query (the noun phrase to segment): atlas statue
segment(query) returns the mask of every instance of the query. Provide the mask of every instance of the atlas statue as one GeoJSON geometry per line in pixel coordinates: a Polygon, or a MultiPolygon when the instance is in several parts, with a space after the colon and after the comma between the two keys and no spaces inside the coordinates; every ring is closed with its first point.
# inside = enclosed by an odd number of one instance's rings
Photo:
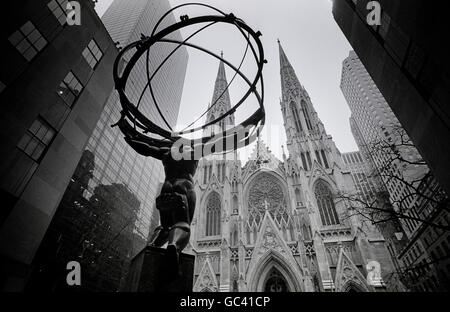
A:
{"type": "MultiPolygon", "coordinates": [[[[263,105],[264,89],[262,70],[265,63],[263,48],[260,39],[261,33],[254,31],[243,21],[232,14],[226,14],[216,8],[203,4],[182,4],[168,11],[157,23],[150,36],[142,35],[141,39],[129,45],[121,50],[114,64],[114,78],[122,109],[120,121],[116,124],[124,135],[125,140],[138,154],[160,160],[164,168],[165,178],[160,194],[156,199],[156,206],[160,216],[160,224],[155,230],[149,244],[156,247],[162,247],[167,244],[167,256],[174,267],[178,268],[180,254],[189,243],[191,222],[193,217],[196,204],[193,179],[197,168],[199,159],[210,154],[228,153],[256,141],[265,122],[265,113],[263,105]],[[229,111],[199,127],[193,128],[191,126],[213,108],[216,103],[212,103],[202,115],[183,131],[174,131],[162,113],[152,87],[152,80],[167,61],[182,45],[203,52],[221,61],[234,71],[235,75],[231,81],[238,75],[247,83],[249,89],[243,96],[229,111]],[[247,45],[241,64],[237,67],[223,58],[223,54],[218,55],[202,47],[193,44],[188,41],[200,32],[217,23],[225,23],[233,25],[245,39],[247,45]],[[250,95],[254,95],[259,105],[258,109],[240,124],[215,135],[209,134],[205,130],[232,114],[245,102],[250,95]],[[147,84],[142,91],[138,103],[132,103],[127,96],[127,81],[134,67],[140,59],[145,59],[147,74],[147,84]],[[158,31],[159,26],[165,18],[175,10],[187,6],[201,6],[212,10],[217,14],[194,17],[182,16],[180,21],[158,31]],[[154,45],[161,42],[175,44],[176,48],[164,59],[154,72],[150,74],[150,51],[154,45]],[[155,106],[165,125],[158,125],[143,114],[140,110],[146,91],[151,95],[151,105],[155,106]],[[241,71],[242,64],[249,51],[254,57],[257,70],[253,80],[249,80],[241,71]],[[182,41],[172,39],[169,35],[185,27],[198,24],[207,24],[182,41]],[[189,139],[183,136],[187,134],[192,136],[195,133],[202,133],[198,138],[189,139]]],[[[229,83],[223,94],[231,87],[229,83]]]]}

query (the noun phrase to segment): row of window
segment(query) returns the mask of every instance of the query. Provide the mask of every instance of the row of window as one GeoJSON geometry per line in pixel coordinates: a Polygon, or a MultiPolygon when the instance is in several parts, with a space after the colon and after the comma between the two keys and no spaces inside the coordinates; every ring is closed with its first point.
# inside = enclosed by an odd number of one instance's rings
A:
{"type": "MultiPolygon", "coordinates": [[[[47,41],[31,21],[28,21],[8,38],[10,42],[24,57],[27,61],[31,61],[47,44],[47,41]]],[[[61,25],[66,24],[67,20],[66,10],[68,1],[66,0],[51,0],[47,5],[49,9],[61,25]]]]}
{"type": "MultiPolygon", "coordinates": [[[[37,53],[44,48],[47,42],[31,22],[28,22],[20,28],[20,29],[10,36],[9,40],[24,57],[29,61],[34,58],[37,53]]],[[[57,93],[69,107],[72,107],[84,87],[75,76],[71,70],[57,88],[57,93]]],[[[91,68],[94,69],[101,59],[103,55],[95,40],[91,40],[88,45],[82,53],[83,56],[91,68]]]]}
{"type": "MultiPolygon", "coordinates": [[[[315,185],[315,195],[321,220],[324,226],[338,225],[340,223],[336,208],[335,206],[333,194],[330,187],[326,182],[321,180],[315,185]]],[[[206,236],[215,236],[221,234],[221,200],[219,194],[214,192],[209,195],[206,204],[206,236]]],[[[233,210],[238,210],[238,201],[237,196],[233,196],[233,210]]],[[[297,201],[301,201],[300,191],[296,188],[296,197],[297,201]]]]}
{"type": "MultiPolygon", "coordinates": [[[[226,175],[226,164],[224,163],[220,163],[218,164],[217,165],[217,176],[219,181],[223,183],[225,181],[226,175]]],[[[210,164],[208,165],[206,165],[203,169],[203,184],[207,184],[210,179],[211,179],[213,166],[210,164]]]]}
{"type": "MultiPolygon", "coordinates": [[[[320,165],[321,165],[327,169],[329,168],[329,164],[324,150],[316,150],[315,152],[316,158],[320,165]]],[[[303,167],[306,170],[311,170],[312,168],[312,162],[310,152],[303,152],[300,154],[303,167]]]]}
{"type": "MultiPolygon", "coordinates": [[[[40,115],[33,123],[18,143],[17,148],[30,158],[36,164],[40,162],[45,154],[56,135],[57,131],[40,115]]],[[[31,21],[28,21],[16,31],[9,36],[8,40],[23,57],[28,61],[33,60],[37,55],[41,51],[47,46],[48,42],[39,30],[31,21]]],[[[72,108],[84,87],[80,81],[71,70],[70,70],[55,90],[58,95],[68,107],[72,108]]],[[[91,68],[94,69],[104,55],[93,38],[82,53],[83,57],[91,68]]],[[[61,25],[64,25],[67,21],[66,14],[67,0],[52,0],[46,5],[61,25]]],[[[18,195],[26,184],[31,179],[31,175],[27,175],[26,181],[23,181],[21,190],[13,193],[18,195]]],[[[2,89],[7,87],[2,83],[2,89]]]]}
{"type": "MultiPolygon", "coordinates": [[[[301,120],[300,115],[296,104],[293,100],[290,104],[290,106],[294,119],[295,126],[298,133],[303,133],[303,129],[301,120]]],[[[303,116],[304,116],[307,128],[311,132],[313,128],[311,121],[310,114],[307,103],[303,100],[302,100],[300,105],[302,112],[303,116]]]]}
{"type": "Polygon", "coordinates": [[[22,151],[36,162],[39,162],[54,138],[56,133],[56,131],[51,127],[49,123],[45,121],[42,117],[39,117],[32,125],[25,134],[22,138],[17,146],[22,151]]]}

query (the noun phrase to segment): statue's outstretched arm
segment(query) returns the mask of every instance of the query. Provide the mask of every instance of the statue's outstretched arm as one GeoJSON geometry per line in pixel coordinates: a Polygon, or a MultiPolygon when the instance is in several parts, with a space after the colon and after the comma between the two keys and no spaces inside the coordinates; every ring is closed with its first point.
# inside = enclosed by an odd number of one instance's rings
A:
{"type": "Polygon", "coordinates": [[[125,118],[121,118],[121,120],[117,124],[121,130],[125,135],[125,140],[135,151],[141,155],[148,157],[152,157],[161,160],[170,152],[170,147],[160,146],[156,146],[151,138],[149,138],[144,135],[140,133],[135,129],[129,123],[125,118]]]}

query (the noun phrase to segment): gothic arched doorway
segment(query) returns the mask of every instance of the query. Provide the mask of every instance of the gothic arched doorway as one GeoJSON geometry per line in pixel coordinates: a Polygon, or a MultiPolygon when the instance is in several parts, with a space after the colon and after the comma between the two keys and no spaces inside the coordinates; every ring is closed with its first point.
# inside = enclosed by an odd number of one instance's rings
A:
{"type": "Polygon", "coordinates": [[[304,290],[301,283],[303,275],[303,272],[299,270],[294,258],[285,257],[275,250],[271,250],[258,259],[252,259],[249,265],[250,267],[247,279],[248,292],[300,292],[304,290]]]}
{"type": "Polygon", "coordinates": [[[289,292],[290,290],[286,280],[282,274],[275,268],[272,268],[268,275],[266,282],[265,280],[264,288],[264,292],[289,292]]]}
{"type": "Polygon", "coordinates": [[[354,282],[353,281],[349,281],[342,287],[342,291],[345,292],[365,292],[365,290],[354,282]]]}

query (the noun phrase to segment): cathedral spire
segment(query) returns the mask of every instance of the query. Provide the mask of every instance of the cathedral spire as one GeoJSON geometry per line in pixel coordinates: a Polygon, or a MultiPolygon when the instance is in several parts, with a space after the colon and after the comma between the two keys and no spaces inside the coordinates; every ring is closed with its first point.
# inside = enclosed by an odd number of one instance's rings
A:
{"type": "Polygon", "coordinates": [[[289,67],[293,70],[291,65],[285,53],[281,44],[280,40],[278,38],[279,52],[280,62],[280,66],[281,70],[282,70],[287,67],[289,67]]]}
{"type": "Polygon", "coordinates": [[[279,41],[280,68],[282,95],[281,105],[285,124],[289,154],[294,157],[299,156],[302,161],[302,167],[306,170],[311,170],[315,160],[329,168],[328,163],[322,154],[323,148],[317,148],[318,144],[324,146],[326,143],[321,140],[327,137],[325,129],[316,112],[309,96],[307,92],[300,83],[296,74],[283,49],[279,41]]]}
{"type": "MultiPolygon", "coordinates": [[[[211,103],[212,109],[208,112],[207,119],[208,121],[216,119],[231,109],[231,104],[229,92],[228,87],[228,83],[226,75],[225,66],[223,61],[220,61],[215,83],[213,95],[211,103]]],[[[234,125],[234,116],[229,116],[220,126],[222,127],[228,125],[234,125]]],[[[223,59],[223,50],[221,53],[223,59]]]]}
{"type": "Polygon", "coordinates": [[[282,97],[284,101],[288,101],[289,95],[293,95],[295,97],[299,95],[304,90],[296,74],[294,69],[288,59],[284,51],[280,41],[278,39],[279,50],[280,66],[280,70],[282,90],[282,97]]]}

